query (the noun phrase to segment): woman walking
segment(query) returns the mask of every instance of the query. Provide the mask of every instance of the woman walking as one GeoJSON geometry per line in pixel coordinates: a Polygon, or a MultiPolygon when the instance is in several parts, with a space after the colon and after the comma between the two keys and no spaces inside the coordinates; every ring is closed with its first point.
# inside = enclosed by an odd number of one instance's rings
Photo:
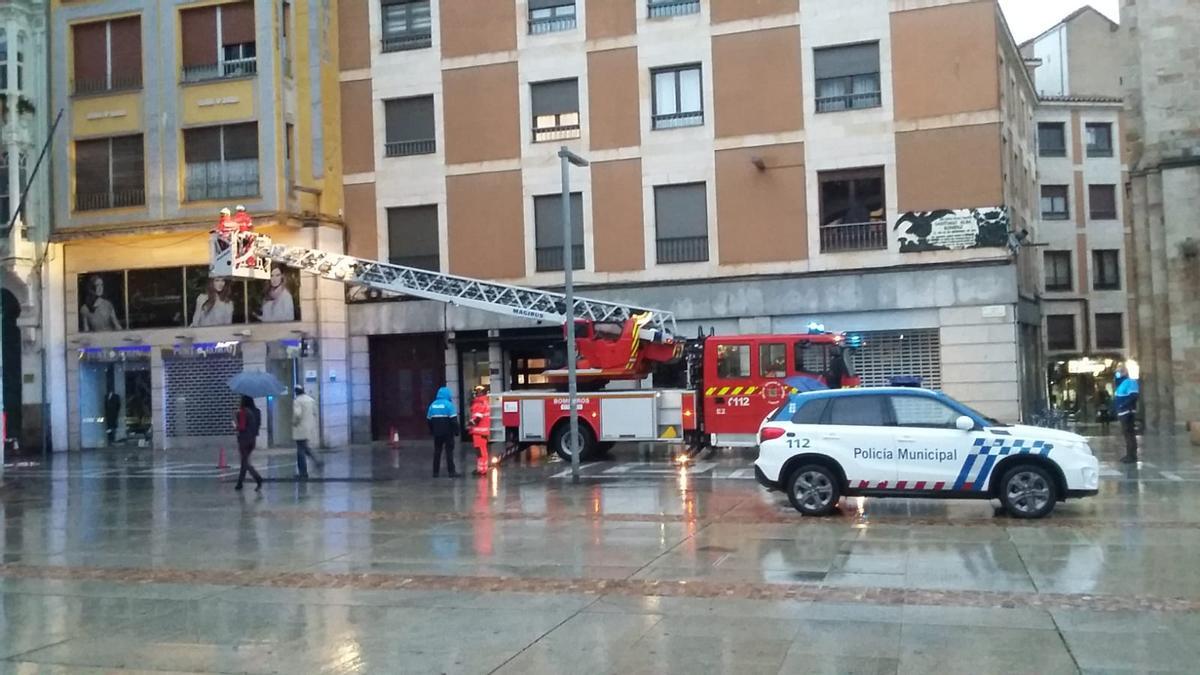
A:
{"type": "Polygon", "coordinates": [[[238,409],[235,415],[238,446],[241,461],[238,479],[234,490],[242,490],[245,476],[248,472],[256,482],[256,492],[261,490],[263,481],[261,476],[250,463],[250,456],[255,447],[261,421],[261,415],[252,398],[243,395],[238,409]]]}

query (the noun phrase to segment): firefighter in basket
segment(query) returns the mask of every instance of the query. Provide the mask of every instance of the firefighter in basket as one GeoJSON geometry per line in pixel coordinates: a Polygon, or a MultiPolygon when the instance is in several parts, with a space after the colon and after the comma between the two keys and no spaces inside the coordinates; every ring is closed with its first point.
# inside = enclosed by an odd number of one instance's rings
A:
{"type": "Polygon", "coordinates": [[[474,388],[474,396],[470,410],[470,432],[473,444],[478,454],[476,468],[474,475],[481,476],[486,475],[489,468],[488,439],[490,432],[490,405],[487,386],[479,385],[474,388]]]}
{"type": "MultiPolygon", "coordinates": [[[[255,235],[253,233],[253,224],[252,219],[243,205],[237,205],[231,223],[231,236],[235,237],[236,245],[234,263],[234,268],[253,268],[257,266],[258,262],[254,254],[255,235]]],[[[228,209],[224,209],[223,214],[228,213],[228,209]]]]}

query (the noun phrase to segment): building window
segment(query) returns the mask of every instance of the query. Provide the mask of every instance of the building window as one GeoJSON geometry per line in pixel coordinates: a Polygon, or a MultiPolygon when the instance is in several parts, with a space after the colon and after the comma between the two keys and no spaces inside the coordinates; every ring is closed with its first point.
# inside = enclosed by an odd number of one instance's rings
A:
{"type": "Polygon", "coordinates": [[[647,6],[648,12],[648,17],[653,18],[670,17],[700,13],[700,0],[648,0],[647,6]]]}
{"type": "Polygon", "coordinates": [[[295,126],[291,123],[285,123],[285,179],[288,191],[293,193],[295,185],[295,126]]]}
{"type": "Polygon", "coordinates": [[[566,79],[557,81],[536,83],[531,85],[531,104],[533,119],[533,142],[556,141],[580,138],[580,121],[577,79],[566,79]]]}
{"type": "Polygon", "coordinates": [[[259,175],[257,122],[239,124],[186,129],[184,135],[186,170],[186,197],[188,201],[211,200],[259,196],[259,175]]]}
{"type": "MultiPolygon", "coordinates": [[[[537,272],[560,271],[564,269],[563,243],[562,198],[560,194],[534,197],[535,232],[535,263],[537,272]]],[[[570,198],[572,237],[572,256],[574,269],[581,269],[585,267],[582,193],[571,193],[570,198]]]]}
{"type": "Polygon", "coordinates": [[[887,230],[885,212],[884,172],[882,166],[854,170],[822,172],[818,174],[820,194],[820,215],[821,221],[820,236],[822,252],[881,250],[887,248],[887,230]]]}
{"type": "Polygon", "coordinates": [[[655,69],[651,71],[654,104],[652,125],[655,130],[703,125],[704,121],[700,64],[655,69]]]}
{"type": "Polygon", "coordinates": [[[1070,251],[1045,251],[1044,260],[1045,290],[1049,292],[1060,292],[1073,290],[1072,262],[1072,255],[1070,251]]]}
{"type": "Polygon", "coordinates": [[[142,65],[140,17],[135,16],[115,20],[73,25],[72,30],[73,56],[73,91],[76,95],[112,91],[138,89],[142,87],[142,65]]]}
{"type": "Polygon", "coordinates": [[[184,83],[251,76],[257,73],[255,16],[252,2],[244,1],[184,10],[180,13],[183,65],[182,79],[184,83]]]}
{"type": "Polygon", "coordinates": [[[385,157],[395,157],[430,154],[436,152],[434,103],[432,95],[408,98],[387,100],[384,105],[386,131],[385,144],[385,157]]]}
{"type": "Polygon", "coordinates": [[[1119,254],[1118,250],[1107,249],[1109,250],[1096,250],[1092,251],[1093,261],[1093,290],[1119,290],[1121,287],[1119,254]]]}
{"type": "Polygon", "coordinates": [[[1041,190],[1041,204],[1042,218],[1046,220],[1069,220],[1068,193],[1068,185],[1042,185],[1041,190]]]}
{"type": "Polygon", "coordinates": [[[387,209],[389,252],[389,260],[391,264],[432,271],[440,271],[438,213],[437,205],[418,206],[387,209]]]}
{"type": "MultiPolygon", "coordinates": [[[[9,195],[9,177],[10,168],[9,153],[0,153],[0,213],[7,223],[13,216],[12,210],[19,206],[21,196],[20,192],[14,195],[9,195]]],[[[24,153],[19,153],[18,168],[19,173],[18,190],[24,190],[27,184],[28,176],[28,156],[24,153]]],[[[24,232],[22,236],[28,236],[24,232]]]]}
{"type": "Polygon", "coordinates": [[[8,43],[7,32],[5,28],[0,27],[0,90],[8,90],[8,75],[7,71],[8,57],[8,43]]]}
{"type": "Polygon", "coordinates": [[[429,0],[382,0],[382,52],[394,52],[430,48],[432,43],[432,20],[429,0]]]}
{"type": "Polygon", "coordinates": [[[1087,123],[1085,127],[1087,142],[1087,157],[1113,157],[1112,126],[1110,123],[1087,123]]]}
{"type": "Polygon", "coordinates": [[[1117,215],[1115,185],[1089,185],[1089,212],[1091,220],[1117,220],[1117,215]]]}
{"type": "Polygon", "coordinates": [[[705,183],[686,184],[658,186],[654,188],[657,263],[666,264],[708,261],[709,256],[707,187],[705,183]]]}
{"type": "Polygon", "coordinates": [[[293,74],[292,69],[292,63],[293,57],[291,43],[289,37],[292,30],[291,25],[292,17],[291,4],[285,0],[281,6],[281,40],[282,68],[284,77],[291,78],[293,74]]]}
{"type": "Polygon", "coordinates": [[[1039,156],[1046,157],[1066,157],[1066,142],[1065,123],[1056,123],[1043,122],[1038,124],[1038,142],[1039,156]]]}
{"type": "Polygon", "coordinates": [[[1076,350],[1075,316],[1071,315],[1048,315],[1047,320],[1047,345],[1048,349],[1057,351],[1076,350]]]}
{"type": "Polygon", "coordinates": [[[574,0],[529,0],[529,12],[528,29],[530,34],[539,34],[569,30],[576,27],[576,8],[574,0]]]}
{"type": "Polygon", "coordinates": [[[830,112],[877,107],[881,106],[881,87],[878,42],[866,43],[814,49],[814,74],[816,85],[816,112],[830,112]]]}
{"type": "Polygon", "coordinates": [[[1123,315],[1119,313],[1097,313],[1095,319],[1096,349],[1124,349],[1123,326],[1123,315]]]}
{"type": "Polygon", "coordinates": [[[143,138],[141,134],[131,136],[75,141],[75,210],[82,211],[105,209],[119,207],[140,206],[145,204],[145,174],[143,152],[143,138]]]}

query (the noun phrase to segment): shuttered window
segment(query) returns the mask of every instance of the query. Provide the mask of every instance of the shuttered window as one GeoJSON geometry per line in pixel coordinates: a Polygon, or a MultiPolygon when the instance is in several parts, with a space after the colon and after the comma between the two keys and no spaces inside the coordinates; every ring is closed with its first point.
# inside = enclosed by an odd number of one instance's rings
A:
{"type": "Polygon", "coordinates": [[[72,29],[73,69],[73,91],[77,94],[84,94],[141,88],[142,84],[142,46],[140,17],[134,16],[114,20],[75,25],[72,29]]]}
{"type": "Polygon", "coordinates": [[[1095,317],[1095,323],[1096,345],[1097,349],[1124,349],[1123,322],[1123,315],[1119,313],[1097,313],[1095,317]]]}
{"type": "MultiPolygon", "coordinates": [[[[558,271],[564,269],[563,244],[562,199],[560,194],[534,197],[536,252],[536,271],[558,271]]],[[[584,261],[583,203],[581,193],[571,193],[572,254],[574,269],[584,269],[584,261]]]]}
{"type": "Polygon", "coordinates": [[[430,154],[436,152],[434,100],[432,96],[415,97],[389,100],[384,102],[386,135],[385,142],[385,156],[390,157],[430,154]]]}
{"type": "Polygon", "coordinates": [[[531,106],[533,118],[534,142],[555,141],[577,138],[580,136],[580,127],[578,82],[576,78],[531,84],[531,106]]]}
{"type": "Polygon", "coordinates": [[[184,10],[180,14],[182,38],[183,66],[182,78],[184,82],[195,82],[216,79],[251,76],[257,73],[257,53],[255,16],[252,2],[244,1],[184,10]]]}
{"type": "Polygon", "coordinates": [[[393,264],[435,271],[440,270],[438,222],[438,210],[436,205],[413,206],[387,209],[388,223],[389,261],[393,264]]]}
{"type": "Polygon", "coordinates": [[[878,42],[865,43],[814,49],[814,70],[816,89],[816,112],[827,112],[876,107],[881,106],[881,87],[878,42]]]}
{"type": "Polygon", "coordinates": [[[185,161],[187,165],[187,197],[189,201],[257,196],[259,192],[258,131],[256,123],[237,124],[184,130],[185,161]]]}
{"type": "Polygon", "coordinates": [[[1049,315],[1047,319],[1047,346],[1049,350],[1062,351],[1075,350],[1077,346],[1075,326],[1075,317],[1071,315],[1049,315]]]}
{"type": "Polygon", "coordinates": [[[890,385],[893,377],[918,377],[923,387],[936,390],[942,388],[942,376],[940,356],[940,335],[938,329],[914,329],[898,331],[871,331],[860,333],[863,343],[861,348],[852,352],[852,361],[856,372],[862,379],[862,386],[873,387],[890,385]]]}
{"type": "Polygon", "coordinates": [[[701,262],[709,260],[707,189],[706,183],[687,184],[658,186],[654,187],[657,263],[664,264],[690,262],[701,262]]]}
{"type": "Polygon", "coordinates": [[[145,201],[145,181],[143,139],[141,135],[77,141],[75,145],[75,209],[81,211],[143,205],[145,201]]]}

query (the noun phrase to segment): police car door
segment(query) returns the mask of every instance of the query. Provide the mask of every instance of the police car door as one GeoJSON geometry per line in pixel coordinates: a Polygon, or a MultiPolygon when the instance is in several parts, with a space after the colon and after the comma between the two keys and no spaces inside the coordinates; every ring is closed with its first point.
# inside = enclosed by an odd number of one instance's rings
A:
{"type": "Polygon", "coordinates": [[[979,431],[963,431],[956,428],[956,421],[962,414],[935,398],[918,395],[896,394],[889,396],[896,425],[897,463],[897,489],[925,491],[943,491],[952,489],[978,435],[979,431]]]}
{"type": "Polygon", "coordinates": [[[892,489],[896,479],[894,428],[889,426],[890,420],[886,397],[881,395],[832,396],[826,410],[825,421],[813,442],[819,449],[841,463],[851,489],[892,489]]]}

